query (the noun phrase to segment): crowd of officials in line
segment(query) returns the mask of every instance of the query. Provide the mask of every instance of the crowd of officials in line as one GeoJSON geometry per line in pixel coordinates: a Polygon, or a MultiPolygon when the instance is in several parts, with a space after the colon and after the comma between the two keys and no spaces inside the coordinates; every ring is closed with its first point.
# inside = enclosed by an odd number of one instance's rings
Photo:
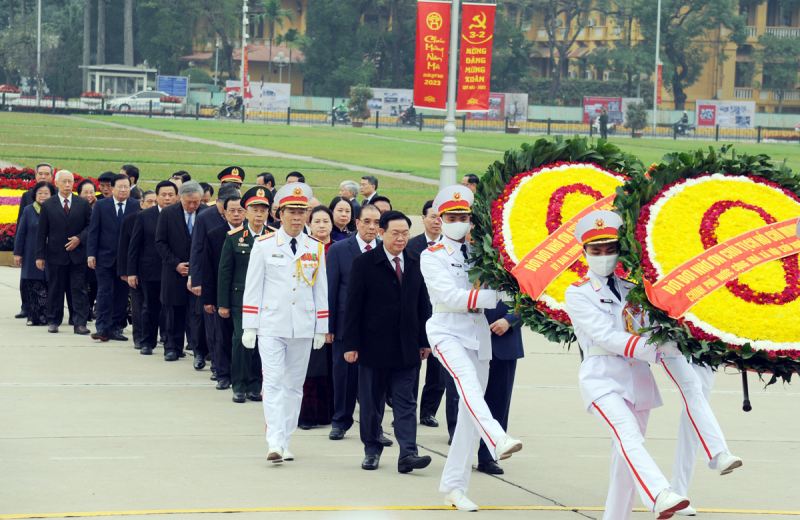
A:
{"type": "MultiPolygon", "coordinates": [[[[242,343],[242,307],[249,249],[254,240],[281,227],[279,207],[273,203],[278,187],[272,173],[260,173],[253,188],[244,188],[245,171],[232,165],[218,174],[219,187],[193,181],[189,173],[181,170],[148,191],[138,187],[139,169],[131,164],[99,176],[97,185],[88,178],[75,185],[72,173],[41,163],[36,168],[36,184],[21,197],[14,256],[21,269],[20,293],[23,305],[17,318],[26,319],[29,326],[46,326],[49,333],[58,333],[63,321],[65,299],[73,332],[100,341],[130,341],[123,332],[130,323],[133,347],[148,356],[163,344],[165,361],[176,361],[193,352],[193,369],[201,371],[211,362],[211,377],[219,390],[232,389],[235,402],[262,401],[261,366],[258,349],[245,349],[242,343]],[[95,321],[94,333],[86,326],[95,321]]],[[[329,329],[324,347],[312,351],[308,365],[299,420],[299,429],[331,424],[330,440],[340,440],[353,425],[355,406],[359,391],[359,364],[347,359],[344,337],[348,286],[354,278],[370,287],[371,280],[351,271],[354,259],[380,243],[381,216],[393,210],[390,199],[378,193],[378,178],[368,175],[357,181],[341,181],[339,193],[326,207],[315,198],[309,199],[304,233],[324,244],[328,287],[329,329]]],[[[502,302],[497,309],[485,310],[492,332],[493,356],[485,399],[496,419],[506,428],[517,359],[523,356],[519,319],[502,302]]],[[[445,394],[448,433],[451,441],[457,419],[459,398],[453,379],[433,356],[429,356],[420,397],[419,365],[413,382],[413,397],[419,396],[419,424],[438,428],[437,411],[445,394]]],[[[431,200],[422,207],[423,232],[392,246],[418,253],[442,241],[440,214],[433,210],[431,200]]],[[[478,470],[498,475],[503,471],[482,442],[478,470]]],[[[478,176],[466,175],[461,184],[475,192],[478,176]]],[[[301,172],[290,172],[285,183],[306,183],[301,172]]],[[[385,392],[385,404],[393,406],[391,387],[385,392]]],[[[380,433],[380,443],[387,447],[393,442],[380,433]]]]}

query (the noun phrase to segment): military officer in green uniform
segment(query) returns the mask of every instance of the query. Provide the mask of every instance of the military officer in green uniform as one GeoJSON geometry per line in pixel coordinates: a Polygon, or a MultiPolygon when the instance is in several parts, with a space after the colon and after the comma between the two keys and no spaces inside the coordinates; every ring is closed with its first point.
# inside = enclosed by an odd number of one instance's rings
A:
{"type": "Polygon", "coordinates": [[[240,226],[228,232],[221,254],[218,283],[218,307],[220,316],[224,317],[233,316],[234,326],[231,367],[233,402],[243,403],[248,399],[255,401],[261,401],[262,378],[261,373],[261,362],[258,349],[246,349],[242,343],[242,309],[247,269],[253,244],[256,238],[272,231],[266,224],[273,198],[271,191],[261,186],[256,186],[245,192],[242,202],[247,213],[245,222],[240,226]]]}

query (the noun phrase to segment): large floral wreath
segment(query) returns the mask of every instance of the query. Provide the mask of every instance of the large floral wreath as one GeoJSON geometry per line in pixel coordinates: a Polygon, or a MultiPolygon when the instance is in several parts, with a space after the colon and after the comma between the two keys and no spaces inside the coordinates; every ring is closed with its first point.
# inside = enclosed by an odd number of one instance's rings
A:
{"type": "MultiPolygon", "coordinates": [[[[654,284],[678,266],[722,242],[751,230],[800,216],[800,177],[783,164],[775,164],[766,156],[737,155],[724,147],[719,151],[671,154],[647,176],[638,172],[632,175],[615,200],[616,208],[627,222],[621,237],[623,248],[622,261],[636,279],[654,284]]],[[[781,378],[788,382],[792,374],[800,369],[800,323],[797,318],[800,307],[800,272],[797,253],[780,259],[764,263],[729,280],[722,286],[702,299],[680,318],[674,319],[651,303],[641,285],[630,292],[629,298],[646,309],[661,327],[653,333],[658,340],[676,340],[686,354],[711,365],[734,364],[740,369],[772,374],[770,384],[781,378]]]]}
{"type": "Polygon", "coordinates": [[[529,251],[551,235],[565,222],[592,204],[617,192],[632,172],[643,171],[642,165],[635,157],[604,141],[599,141],[596,146],[581,138],[567,139],[557,136],[551,141],[540,139],[531,145],[523,144],[520,150],[509,150],[502,161],[495,162],[481,178],[473,207],[475,227],[472,232],[476,253],[475,263],[471,273],[473,281],[479,279],[495,288],[501,288],[515,295],[517,314],[525,324],[551,341],[571,343],[575,337],[563,305],[566,288],[587,273],[587,267],[580,259],[554,279],[538,299],[521,291],[517,279],[510,273],[529,251]]]}

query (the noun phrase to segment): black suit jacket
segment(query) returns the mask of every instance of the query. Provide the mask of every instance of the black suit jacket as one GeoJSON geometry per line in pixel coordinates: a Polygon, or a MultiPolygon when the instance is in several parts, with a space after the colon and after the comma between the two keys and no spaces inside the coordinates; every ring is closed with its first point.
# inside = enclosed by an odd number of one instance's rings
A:
{"type": "MultiPolygon", "coordinates": [[[[161,282],[162,259],[156,248],[155,240],[157,225],[160,213],[157,205],[139,212],[134,215],[134,223],[128,248],[127,271],[127,276],[137,276],[142,282],[161,282]]],[[[123,224],[127,220],[130,216],[124,219],[123,224]]]]}
{"type": "Polygon", "coordinates": [[[203,251],[202,263],[203,261],[201,287],[202,285],[202,300],[204,305],[217,305],[217,285],[221,254],[227,235],[231,227],[227,224],[213,228],[206,236],[203,251]]]}
{"type": "MultiPolygon", "coordinates": [[[[190,261],[191,240],[186,223],[182,203],[179,201],[172,205],[162,209],[157,225],[155,241],[157,249],[162,259],[161,282],[161,301],[163,305],[187,305],[189,300],[189,292],[187,288],[188,277],[183,276],[176,271],[178,264],[190,261]]],[[[208,206],[202,205],[197,209],[198,217],[200,212],[205,210],[208,206]]]]}
{"type": "Polygon", "coordinates": [[[128,264],[130,243],[138,212],[127,215],[124,217],[120,229],[120,233],[117,251],[117,276],[128,276],[128,264]]]}
{"type": "Polygon", "coordinates": [[[351,279],[347,289],[345,325],[344,332],[345,351],[357,351],[359,364],[375,369],[389,368],[398,369],[412,368],[420,365],[420,348],[429,348],[425,327],[429,298],[421,272],[419,255],[411,251],[404,251],[404,268],[402,285],[398,280],[394,266],[389,261],[382,243],[375,248],[355,258],[351,269],[359,274],[351,279]]]}
{"type": "Polygon", "coordinates": [[[92,206],[84,199],[73,193],[69,216],[68,217],[60,203],[60,197],[56,195],[42,203],[36,235],[36,259],[43,259],[48,263],[54,265],[67,265],[87,262],[87,244],[88,230],[92,213],[92,206]],[[81,242],[78,247],[70,251],[65,250],[68,239],[74,236],[78,237],[81,242]]]}
{"type": "Polygon", "coordinates": [[[35,193],[33,193],[34,188],[32,187],[21,196],[18,215],[17,224],[18,228],[20,223],[25,207],[32,204],[35,200],[35,193]]]}
{"type": "Polygon", "coordinates": [[[344,240],[339,241],[331,245],[326,256],[326,270],[328,285],[329,327],[329,333],[334,334],[336,339],[343,339],[347,288],[353,259],[362,254],[355,234],[344,240]]]}

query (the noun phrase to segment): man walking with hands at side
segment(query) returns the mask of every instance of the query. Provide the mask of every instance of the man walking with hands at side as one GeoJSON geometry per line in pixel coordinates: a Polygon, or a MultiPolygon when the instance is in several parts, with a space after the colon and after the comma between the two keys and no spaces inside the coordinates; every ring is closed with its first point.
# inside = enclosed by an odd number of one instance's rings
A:
{"type": "Polygon", "coordinates": [[[313,196],[311,188],[303,183],[290,183],[279,189],[275,201],[280,215],[281,227],[277,232],[265,234],[254,243],[247,271],[243,307],[243,333],[242,342],[246,348],[255,348],[257,335],[263,374],[263,404],[269,450],[267,460],[276,463],[295,459],[289,450],[290,436],[297,428],[303,395],[303,386],[312,347],[320,348],[324,345],[328,327],[327,281],[324,248],[322,243],[304,233],[309,201],[313,196]]]}

